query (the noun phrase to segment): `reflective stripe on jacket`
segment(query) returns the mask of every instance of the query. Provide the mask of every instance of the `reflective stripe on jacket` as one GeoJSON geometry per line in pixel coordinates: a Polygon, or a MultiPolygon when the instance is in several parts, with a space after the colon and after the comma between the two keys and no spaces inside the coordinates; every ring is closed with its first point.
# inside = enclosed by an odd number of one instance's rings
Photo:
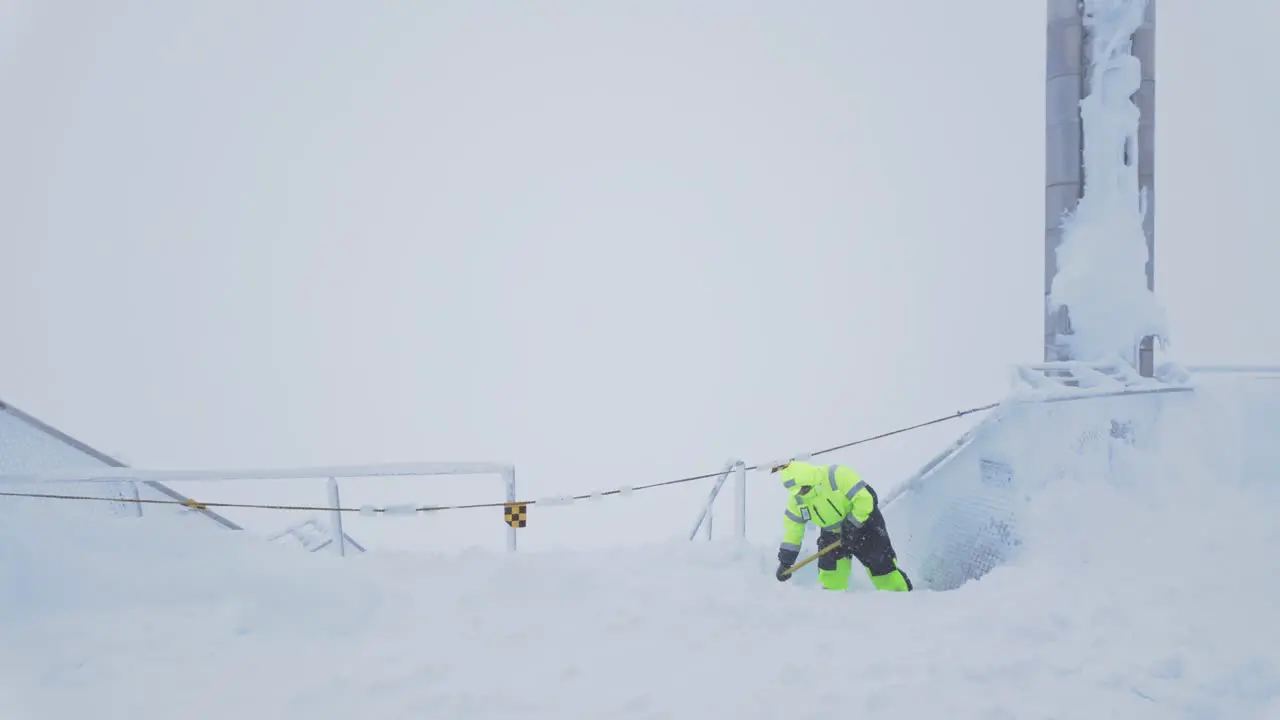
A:
{"type": "Polygon", "coordinates": [[[823,530],[838,531],[840,525],[847,520],[855,529],[865,523],[875,507],[874,497],[867,484],[853,469],[841,465],[817,466],[807,463],[793,462],[781,471],[783,486],[788,490],[789,498],[784,512],[782,541],[780,549],[798,552],[803,541],[807,523],[812,522],[823,530]],[[804,487],[811,488],[802,494],[804,487]]]}

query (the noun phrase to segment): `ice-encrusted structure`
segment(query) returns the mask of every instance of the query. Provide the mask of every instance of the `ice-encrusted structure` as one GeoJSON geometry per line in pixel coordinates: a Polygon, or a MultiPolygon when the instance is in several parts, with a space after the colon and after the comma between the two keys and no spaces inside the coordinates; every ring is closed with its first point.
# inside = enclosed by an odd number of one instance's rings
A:
{"type": "Polygon", "coordinates": [[[1167,318],[1154,293],[1147,289],[1145,267],[1149,258],[1143,226],[1148,208],[1146,190],[1138,185],[1139,109],[1132,99],[1142,83],[1142,67],[1132,52],[1132,35],[1142,24],[1148,0],[1083,0],[1088,58],[1088,94],[1081,102],[1084,190],[1075,211],[1063,219],[1063,239],[1057,250],[1057,272],[1050,289],[1050,311],[1067,306],[1073,332],[1063,337],[1073,358],[1088,361],[1114,357],[1133,358],[1136,345],[1148,334],[1166,342],[1169,337],[1167,318]]]}

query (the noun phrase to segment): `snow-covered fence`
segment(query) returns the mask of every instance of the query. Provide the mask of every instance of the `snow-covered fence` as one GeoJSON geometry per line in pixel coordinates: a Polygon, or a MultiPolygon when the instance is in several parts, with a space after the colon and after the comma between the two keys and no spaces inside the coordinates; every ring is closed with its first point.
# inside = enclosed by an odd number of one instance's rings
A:
{"type": "MultiPolygon", "coordinates": [[[[390,463],[366,465],[271,469],[221,470],[145,470],[133,468],[114,468],[74,469],[50,472],[0,474],[0,493],[16,496],[66,500],[101,501],[102,497],[86,487],[132,487],[121,500],[140,515],[147,504],[175,505],[175,501],[139,498],[137,487],[148,482],[222,483],[246,480],[279,483],[285,481],[326,481],[328,504],[311,507],[293,504],[241,503],[188,500],[178,504],[194,510],[204,510],[210,507],[235,507],[268,510],[306,510],[327,511],[332,540],[330,545],[337,554],[345,554],[348,542],[343,527],[343,514],[354,512],[364,515],[414,515],[448,509],[437,506],[414,504],[378,506],[343,507],[339,482],[375,478],[449,476],[498,476],[505,487],[505,503],[493,503],[497,506],[515,504],[517,500],[515,469],[512,464],[475,462],[455,463],[390,463]]],[[[517,549],[517,531],[515,525],[509,523],[506,538],[506,550],[513,552],[517,549]]]]}

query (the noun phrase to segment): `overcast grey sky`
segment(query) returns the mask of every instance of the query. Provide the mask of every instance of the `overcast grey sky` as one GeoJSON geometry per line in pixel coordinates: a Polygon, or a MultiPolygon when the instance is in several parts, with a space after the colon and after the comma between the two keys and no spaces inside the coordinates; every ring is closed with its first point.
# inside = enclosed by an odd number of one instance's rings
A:
{"type": "MultiPolygon", "coordinates": [[[[246,2],[7,0],[0,4],[0,268],[0,397],[142,467],[220,467],[404,460],[514,460],[524,482],[545,492],[583,490],[712,470],[731,454],[751,460],[838,443],[1002,397],[1010,364],[1041,359],[1045,3],[1038,0],[780,3],[644,2],[246,2]]],[[[1162,0],[1158,40],[1158,289],[1170,312],[1179,361],[1280,362],[1273,282],[1277,252],[1268,213],[1279,154],[1280,100],[1265,89],[1280,23],[1280,5],[1252,0],[1162,0]]],[[[896,482],[963,429],[954,425],[841,455],[884,484],[896,482]]]]}

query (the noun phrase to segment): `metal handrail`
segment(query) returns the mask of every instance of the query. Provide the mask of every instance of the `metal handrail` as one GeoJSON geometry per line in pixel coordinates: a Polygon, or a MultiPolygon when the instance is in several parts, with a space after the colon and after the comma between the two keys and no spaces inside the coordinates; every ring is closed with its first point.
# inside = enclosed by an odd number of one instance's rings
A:
{"type": "MultiPolygon", "coordinates": [[[[124,483],[133,488],[134,499],[140,516],[142,502],[137,502],[137,484],[158,480],[216,482],[243,480],[275,480],[326,479],[334,547],[339,555],[344,555],[349,539],[343,531],[342,508],[338,484],[338,478],[394,477],[442,475],[498,475],[504,480],[506,503],[516,503],[516,483],[514,465],[499,463],[386,463],[378,465],[242,470],[143,470],[118,467],[38,473],[0,474],[0,487],[8,485],[26,486],[55,483],[124,483]]],[[[507,528],[507,550],[514,553],[517,548],[516,525],[507,528]]],[[[200,508],[201,504],[192,502],[189,507],[200,508]]]]}
{"type": "Polygon", "coordinates": [[[689,536],[690,541],[695,539],[700,529],[705,528],[705,537],[709,542],[713,536],[713,510],[714,504],[730,473],[735,474],[735,497],[736,533],[739,538],[746,539],[746,465],[742,460],[730,459],[716,477],[713,486],[689,536]]]}

